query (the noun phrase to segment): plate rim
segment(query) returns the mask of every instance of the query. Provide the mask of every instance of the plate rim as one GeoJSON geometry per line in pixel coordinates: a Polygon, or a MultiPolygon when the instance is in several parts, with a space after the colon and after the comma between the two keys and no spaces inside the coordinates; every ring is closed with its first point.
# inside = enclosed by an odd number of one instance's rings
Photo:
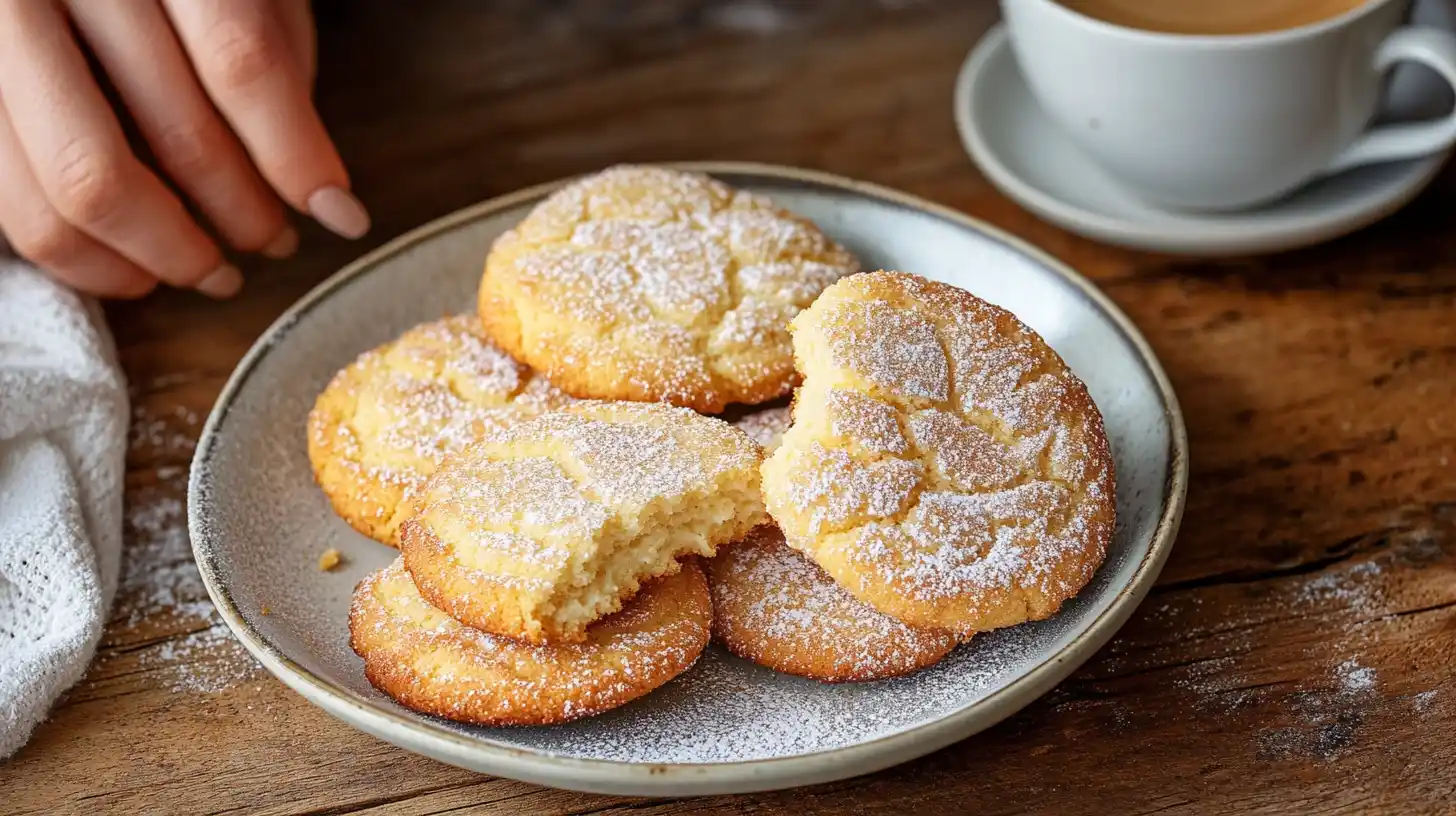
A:
{"type": "Polygon", "coordinates": [[[1157,224],[1106,214],[1065,200],[1023,178],[1003,161],[971,114],[972,105],[992,59],[1016,59],[1004,21],[997,22],[975,44],[959,68],[952,94],[952,113],[963,148],[991,184],[1009,198],[1046,221],[1081,236],[1132,249],[1188,256],[1219,257],[1286,251],[1330,241],[1375,224],[1403,208],[1424,191],[1440,173],[1453,149],[1402,161],[1411,164],[1412,177],[1391,192],[1375,197],[1372,203],[1327,217],[1311,216],[1282,227],[1260,227],[1256,218],[1229,223],[1197,224],[1193,215],[1170,213],[1181,219],[1157,224]]]}
{"type": "Polygon", "coordinates": [[[497,196],[437,218],[381,245],[326,278],[283,312],[255,341],[228,377],[202,429],[188,476],[188,521],[192,552],[206,589],[224,622],[246,649],[278,679],[333,716],[358,729],[399,746],[460,767],[554,787],[586,792],[631,795],[688,795],[760,791],[830,781],[868,773],[927,754],[991,726],[1028,704],[1080,666],[1122,626],[1154,583],[1172,547],[1183,514],[1189,473],[1186,426],[1172,385],[1151,347],[1129,318],[1090,281],[1048,253],[1003,230],[951,208],[884,186],[816,170],[755,162],[695,161],[657,164],[715,175],[737,175],[804,184],[869,198],[929,214],[1003,244],[1063,279],[1109,318],[1154,380],[1169,429],[1169,470],[1162,487],[1163,507],[1146,554],[1108,606],[1065,646],[1016,679],[977,702],[944,717],[873,740],[807,754],[719,763],[652,763],[568,757],[474,739],[414,716],[370,705],[343,688],[302,668],[247,622],[235,604],[214,559],[214,549],[200,494],[221,426],[249,376],[280,338],[312,308],[392,256],[459,226],[541,198],[580,176],[557,179],[497,196]]]}

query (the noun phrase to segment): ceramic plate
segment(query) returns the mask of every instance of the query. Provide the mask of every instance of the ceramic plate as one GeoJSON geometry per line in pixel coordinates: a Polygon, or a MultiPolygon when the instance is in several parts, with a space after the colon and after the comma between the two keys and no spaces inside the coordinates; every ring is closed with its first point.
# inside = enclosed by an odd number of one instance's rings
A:
{"type": "Polygon", "coordinates": [[[1145,595],[1169,552],[1181,514],[1187,474],[1185,433],[1174,395],[1155,357],[1130,322],[1089,283],[1042,252],[957,213],[883,188],[804,171],[753,165],[716,163],[691,166],[763,195],[811,218],[858,254],[866,267],[910,270],[954,284],[1013,311],[1045,337],[1087,383],[1104,416],[1116,461],[1119,520],[1108,559],[1086,590],[1051,620],[979,636],[938,665],[906,679],[833,686],[772,673],[712,646],[689,672],[646,698],[599,717],[554,727],[494,729],[461,725],[407,711],[369,685],[347,643],[347,604],[357,580],[392,561],[397,552],[358,535],[336,517],[312,480],[305,445],[305,415],[332,374],[359,354],[421,321],[471,309],[483,259],[491,242],[558,185],[532,188],[469,208],[399,238],[334,275],[283,315],[246,355],[226,386],[204,430],[191,472],[189,517],[195,554],[211,597],[238,638],[273,674],[328,712],[369,734],[455,765],[556,787],[630,795],[682,795],[749,791],[820,782],[866,773],[930,752],[998,722],[1049,689],[1107,641],[1145,595]],[[330,546],[344,553],[344,566],[326,574],[316,568],[317,554],[330,546]]]}

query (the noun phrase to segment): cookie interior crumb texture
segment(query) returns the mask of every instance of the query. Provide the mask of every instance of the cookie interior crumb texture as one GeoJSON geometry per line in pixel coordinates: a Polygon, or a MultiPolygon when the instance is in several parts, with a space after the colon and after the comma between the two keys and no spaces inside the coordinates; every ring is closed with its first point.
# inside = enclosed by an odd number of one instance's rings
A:
{"type": "Polygon", "coordinates": [[[419,515],[403,526],[402,548],[407,566],[423,596],[460,621],[482,630],[535,643],[581,641],[590,623],[621,608],[646,579],[676,572],[684,555],[708,555],[767,520],[759,488],[760,447],[726,422],[660,403],[581,402],[490,435],[443,466],[422,491],[419,515]]]}
{"type": "Polygon", "coordinates": [[[857,260],[808,221],[777,206],[763,196],[741,191],[703,175],[656,167],[619,166],[578,181],[553,194],[492,245],[480,290],[479,309],[487,329],[500,345],[575,396],[603,399],[664,401],[715,414],[731,403],[757,404],[788,393],[797,380],[786,324],[829,284],[858,270],[857,260]]]}
{"type": "Polygon", "coordinates": [[[1087,583],[1106,554],[1115,515],[1112,462],[1100,415],[1083,385],[1045,343],[1011,314],[952,286],[901,273],[879,272],[847,278],[833,286],[793,322],[796,356],[806,381],[795,397],[794,423],[763,468],[766,500],[790,545],[806,553],[855,596],[910,624],[967,634],[1048,617],[1087,583]]]}

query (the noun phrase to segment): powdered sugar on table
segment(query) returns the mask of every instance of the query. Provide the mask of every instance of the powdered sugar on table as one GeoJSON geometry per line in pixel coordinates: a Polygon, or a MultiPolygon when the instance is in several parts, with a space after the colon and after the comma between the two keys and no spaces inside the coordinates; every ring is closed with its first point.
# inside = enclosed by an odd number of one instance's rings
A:
{"type": "MultiPolygon", "coordinates": [[[[142,649],[136,656],[140,666],[155,673],[164,687],[171,691],[210,693],[230,688],[259,675],[262,670],[226,628],[207,594],[192,555],[183,500],[186,469],[166,464],[156,469],[157,483],[128,493],[125,514],[125,542],[122,571],[108,640],[131,641],[133,632],[153,633],[159,628],[178,633],[142,649]]],[[[134,415],[131,449],[153,455],[191,451],[198,421],[197,414],[182,409],[160,418],[141,408],[134,415]]],[[[103,646],[101,661],[114,660],[103,646]]]]}

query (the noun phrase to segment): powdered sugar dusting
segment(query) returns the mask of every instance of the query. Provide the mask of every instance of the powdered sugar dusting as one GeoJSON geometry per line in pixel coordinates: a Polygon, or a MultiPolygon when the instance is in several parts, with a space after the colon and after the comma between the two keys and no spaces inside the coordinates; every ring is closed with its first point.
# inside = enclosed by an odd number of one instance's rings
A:
{"type": "MultiPolygon", "coordinates": [[[[926,493],[903,526],[912,544],[896,568],[911,593],[922,599],[952,598],[964,593],[966,587],[1009,587],[1019,585],[1044,591],[1067,591],[1067,587],[1045,585],[1057,581],[1063,561],[1075,553],[1075,539],[1069,540],[1055,529],[1070,497],[1066,490],[1057,485],[1035,482],[1007,490],[986,494],[926,493]]],[[[876,564],[885,562],[873,552],[880,547],[899,544],[893,537],[866,537],[865,549],[876,564]]]]}
{"type": "Polygon", "coordinates": [[[791,756],[822,750],[827,745],[861,744],[940,717],[943,712],[978,700],[995,688],[1018,661],[1027,659],[1053,630],[1024,627],[982,635],[931,667],[908,676],[869,683],[826,684],[780,674],[736,658],[717,647],[709,647],[692,670],[653,694],[649,701],[606,713],[593,720],[596,730],[564,729],[545,735],[530,734],[528,740],[552,752],[630,762],[695,763],[733,762],[791,756]],[[602,734],[632,734],[632,739],[602,739],[602,734]],[[757,693],[763,684],[771,684],[771,693],[757,693]]]}
{"type": "MultiPolygon", "coordinates": [[[[185,468],[165,466],[157,469],[159,483],[140,490],[129,496],[125,512],[126,545],[112,626],[123,628],[109,637],[127,639],[126,630],[155,631],[154,626],[184,632],[141,650],[137,657],[140,667],[154,671],[165,688],[173,691],[207,693],[222,691],[257,676],[262,669],[231,635],[209,599],[193,558],[181,494],[186,480],[185,468]]],[[[166,448],[180,447],[180,443],[164,442],[166,448]]],[[[115,659],[103,654],[103,660],[115,659]]]]}
{"type": "Polygon", "coordinates": [[[567,186],[538,205],[524,221],[493,244],[481,295],[499,309],[515,312],[510,324],[520,357],[555,378],[591,376],[576,392],[604,398],[664,400],[714,413],[733,401],[758,402],[785,392],[795,378],[786,323],[830,283],[859,269],[854,257],[807,221],[788,213],[761,196],[742,193],[707,176],[654,167],[617,166],[567,186]]]}
{"type": "Polygon", "coordinates": [[[718,554],[708,565],[715,610],[714,627],[731,648],[747,658],[797,674],[795,666],[812,665],[811,676],[832,680],[866,680],[898,675],[934,663],[957,644],[950,633],[912,628],[856,599],[807,558],[786,545],[780,532],[767,526],[718,554]]]}
{"type": "Polygon", "coordinates": [[[835,436],[852,442],[873,453],[904,454],[909,448],[893,407],[855,391],[844,389],[830,389],[825,396],[824,406],[830,425],[830,430],[835,436]]]}
{"type": "Polygon", "coordinates": [[[166,641],[140,657],[140,662],[144,667],[157,670],[165,687],[172,692],[211,694],[225,691],[262,675],[262,668],[235,638],[221,619],[210,621],[206,627],[166,641]]]}
{"type": "Polygon", "coordinates": [[[337,465],[354,471],[360,480],[374,487],[361,497],[353,486],[323,482],[326,490],[341,491],[340,500],[349,503],[350,512],[370,514],[375,521],[388,522],[397,515],[397,501],[411,498],[442,461],[490,431],[510,426],[572,401],[543,378],[516,362],[483,335],[478,319],[471,315],[436,320],[415,327],[390,343],[363,354],[336,377],[322,396],[309,424],[317,447],[337,465]]]}
{"type": "Polygon", "coordinates": [[[1343,569],[1330,570],[1302,584],[1293,601],[1294,605],[1301,607],[1310,607],[1330,604],[1337,605],[1356,615],[1367,616],[1380,613],[1384,608],[1386,599],[1376,578],[1383,572],[1377,561],[1365,561],[1343,569]]]}
{"type": "MultiPolygon", "coordinates": [[[[723,243],[710,240],[699,230],[681,221],[658,224],[610,220],[588,222],[578,225],[571,238],[572,244],[584,251],[605,251],[609,258],[623,258],[623,269],[635,272],[631,294],[645,298],[651,312],[660,316],[670,316],[681,325],[690,325],[725,308],[730,298],[729,277],[734,258],[723,243]]],[[[539,270],[537,274],[548,274],[550,270],[539,270]]],[[[594,257],[587,254],[578,256],[585,259],[594,257]]],[[[594,288],[589,280],[583,286],[594,288]]]]}
{"type": "Polygon", "coordinates": [[[511,574],[510,563],[536,570],[560,570],[566,568],[570,543],[591,539],[609,520],[605,507],[584,495],[581,489],[558,464],[546,458],[515,460],[477,459],[467,456],[441,471],[432,479],[422,498],[422,513],[433,519],[444,517],[463,519],[470,531],[469,540],[452,544],[490,553],[497,561],[501,580],[511,574]]]}
{"type": "Polygon", "coordinates": [[[822,332],[833,363],[863,378],[881,393],[907,400],[944,401],[948,398],[950,385],[948,362],[933,324],[915,312],[903,310],[884,301],[872,300],[866,302],[848,301],[836,303],[817,324],[822,332]]]}
{"type": "Polygon", "coordinates": [[[1388,714],[1395,699],[1405,700],[1414,714],[1426,714],[1436,699],[1436,689],[1400,695],[1391,694],[1409,677],[1385,678],[1389,666],[1370,662],[1391,652],[1388,635],[1399,630],[1409,599],[1381,576],[1403,557],[1398,545],[1363,560],[1342,561],[1314,574],[1297,573],[1287,578],[1218,585],[1180,593],[1148,610],[1160,631],[1173,636],[1140,656],[1148,662],[1119,655],[1121,640],[1114,640],[1106,670],[1120,676],[1131,676],[1171,656],[1182,656],[1181,644],[1214,651],[1217,656],[1186,665],[1180,660],[1166,665],[1172,673],[1185,675],[1174,683],[1192,693],[1196,707],[1203,712],[1229,712],[1257,700],[1262,717],[1256,734],[1258,750],[1266,757],[1333,760],[1358,744],[1360,723],[1388,714]],[[1265,640],[1273,628],[1282,636],[1271,642],[1265,640]],[[1266,660],[1248,659],[1263,651],[1266,660]]]}
{"type": "Polygon", "coordinates": [[[1358,657],[1352,656],[1339,663],[1320,684],[1323,688],[1314,688],[1289,698],[1292,710],[1284,721],[1289,725],[1261,729],[1258,734],[1259,752],[1267,758],[1308,757],[1329,761],[1339,758],[1356,742],[1358,730],[1372,707],[1380,699],[1379,676],[1373,668],[1363,665],[1358,657]]]}
{"type": "Polygon", "coordinates": [[[908,424],[917,449],[933,457],[936,470],[955,488],[968,491],[1004,489],[1015,483],[1024,471],[1035,464],[1033,460],[1001,442],[985,430],[948,411],[929,409],[910,416],[908,424]]]}
{"type": "Polygon", "coordinates": [[[858,462],[846,450],[829,448],[814,440],[802,451],[782,447],[774,456],[784,457],[798,478],[783,486],[789,502],[807,516],[804,526],[810,534],[841,532],[861,524],[894,518],[911,505],[924,472],[923,467],[917,462],[888,457],[864,463],[858,462]]]}
{"type": "MultiPolygon", "coordinates": [[[[489,436],[472,456],[496,460],[549,456],[576,482],[593,492],[596,502],[611,508],[642,508],[666,497],[680,496],[692,488],[710,486],[726,474],[751,472],[759,460],[758,451],[723,423],[699,416],[688,410],[652,403],[624,404],[581,403],[567,410],[548,414],[489,436]]],[[[528,478],[513,485],[516,501],[539,502],[534,481],[528,478]]]]}
{"type": "Polygon", "coordinates": [[[194,449],[197,431],[201,424],[199,415],[189,408],[179,405],[165,411],[158,411],[142,403],[133,408],[129,437],[129,449],[135,452],[140,451],[149,456],[187,455],[194,449]]]}
{"type": "Polygon", "coordinates": [[[1336,669],[1336,676],[1343,690],[1348,693],[1355,693],[1370,690],[1375,687],[1377,675],[1374,669],[1361,665],[1356,658],[1350,658],[1340,664],[1336,669]]]}
{"type": "Polygon", "coordinates": [[[130,536],[124,553],[122,577],[118,593],[117,616],[129,626],[160,614],[205,620],[215,612],[193,561],[186,526],[184,502],[169,491],[155,490],[155,495],[136,499],[126,507],[125,524],[130,536]]]}
{"type": "Polygon", "coordinates": [[[703,578],[696,566],[647,587],[620,613],[603,620],[589,630],[587,642],[554,646],[531,646],[466,627],[425,601],[398,558],[388,567],[365,578],[353,595],[350,619],[353,646],[382,680],[384,687],[416,706],[441,716],[490,721],[560,721],[591,715],[646,693],[690,666],[707,643],[709,612],[705,598],[697,603],[681,596],[701,592],[703,578]]]}

